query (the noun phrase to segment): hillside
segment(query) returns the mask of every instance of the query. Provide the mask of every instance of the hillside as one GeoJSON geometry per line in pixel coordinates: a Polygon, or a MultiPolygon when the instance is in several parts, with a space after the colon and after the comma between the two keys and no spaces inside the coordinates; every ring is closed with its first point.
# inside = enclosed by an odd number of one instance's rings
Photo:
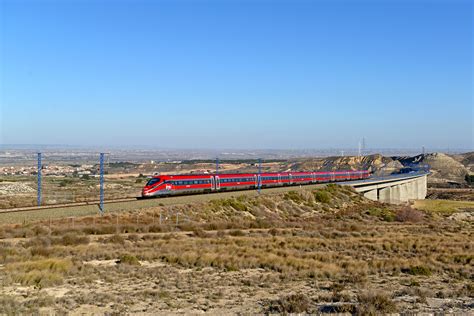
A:
{"type": "Polygon", "coordinates": [[[315,159],[309,159],[296,163],[291,166],[291,170],[319,170],[323,171],[346,170],[351,170],[364,169],[369,170],[372,172],[378,172],[381,170],[388,172],[395,172],[401,169],[403,165],[389,157],[385,157],[379,154],[370,155],[361,157],[354,156],[334,157],[315,159]]]}
{"type": "Polygon", "coordinates": [[[441,183],[449,181],[464,183],[465,181],[465,175],[469,172],[465,165],[447,154],[441,153],[431,153],[423,155],[419,155],[411,157],[392,157],[405,165],[416,163],[425,164],[429,164],[432,174],[428,179],[429,182],[434,183],[441,183]]]}
{"type": "Polygon", "coordinates": [[[456,155],[452,155],[452,158],[464,165],[471,173],[474,173],[474,152],[469,152],[465,153],[456,155]]]}
{"type": "Polygon", "coordinates": [[[362,157],[353,156],[318,158],[307,159],[288,164],[288,169],[294,171],[298,170],[309,171],[313,170],[324,171],[365,169],[377,174],[386,174],[395,173],[401,170],[404,166],[408,166],[414,164],[429,164],[432,175],[427,179],[431,183],[438,183],[453,182],[464,183],[466,174],[470,172],[474,172],[474,152],[452,156],[442,153],[431,153],[423,155],[386,157],[379,154],[370,155],[362,157]]]}
{"type": "Polygon", "coordinates": [[[421,211],[408,207],[383,205],[363,198],[348,188],[330,185],[320,189],[296,188],[292,191],[268,195],[227,197],[189,204],[154,207],[131,211],[108,212],[103,216],[77,216],[73,222],[70,217],[16,225],[0,225],[0,314],[72,314],[76,315],[167,314],[318,314],[333,313],[363,315],[452,313],[468,314],[473,302],[472,267],[472,230],[466,215],[468,204],[455,210],[441,209],[438,204],[433,211],[428,204],[420,205],[421,211]]]}

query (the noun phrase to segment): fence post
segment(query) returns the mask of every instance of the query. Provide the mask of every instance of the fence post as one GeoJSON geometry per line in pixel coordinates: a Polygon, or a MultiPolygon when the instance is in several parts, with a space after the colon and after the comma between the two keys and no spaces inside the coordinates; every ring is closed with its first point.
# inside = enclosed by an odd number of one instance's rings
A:
{"type": "Polygon", "coordinates": [[[100,212],[102,216],[104,212],[104,153],[100,153],[100,212]]]}
{"type": "Polygon", "coordinates": [[[41,190],[42,182],[42,160],[41,153],[37,153],[37,205],[40,206],[41,206],[41,200],[42,194],[41,190]]]}

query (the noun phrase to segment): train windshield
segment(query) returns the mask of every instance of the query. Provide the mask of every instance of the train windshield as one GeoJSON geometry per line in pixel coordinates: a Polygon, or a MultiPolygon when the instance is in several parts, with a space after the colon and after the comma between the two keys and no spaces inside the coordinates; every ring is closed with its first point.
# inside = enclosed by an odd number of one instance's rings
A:
{"type": "Polygon", "coordinates": [[[160,182],[160,178],[154,178],[150,179],[147,183],[146,186],[150,186],[160,182]]]}

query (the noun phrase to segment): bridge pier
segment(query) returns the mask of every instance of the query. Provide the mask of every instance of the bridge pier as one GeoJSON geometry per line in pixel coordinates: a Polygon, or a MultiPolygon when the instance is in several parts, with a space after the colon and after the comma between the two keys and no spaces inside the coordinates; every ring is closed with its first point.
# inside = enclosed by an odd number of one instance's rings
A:
{"type": "Polygon", "coordinates": [[[366,198],[376,201],[392,204],[402,204],[408,202],[409,200],[424,199],[427,193],[427,174],[422,174],[424,175],[410,176],[406,178],[399,178],[376,180],[372,182],[364,182],[353,184],[346,184],[353,186],[357,192],[363,193],[366,198]]]}
{"type": "Polygon", "coordinates": [[[364,193],[364,197],[365,197],[371,200],[377,201],[378,199],[378,190],[376,189],[374,190],[368,191],[364,193]]]}

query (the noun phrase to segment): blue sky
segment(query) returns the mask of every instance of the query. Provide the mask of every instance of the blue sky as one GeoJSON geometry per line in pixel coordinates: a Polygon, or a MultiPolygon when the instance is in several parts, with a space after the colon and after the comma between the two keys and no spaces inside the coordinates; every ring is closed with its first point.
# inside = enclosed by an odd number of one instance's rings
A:
{"type": "Polygon", "coordinates": [[[307,148],[352,147],[364,136],[371,147],[473,148],[473,7],[471,1],[204,1],[58,1],[0,0],[0,103],[0,144],[54,144],[114,146],[141,145],[178,148],[307,148]]]}

